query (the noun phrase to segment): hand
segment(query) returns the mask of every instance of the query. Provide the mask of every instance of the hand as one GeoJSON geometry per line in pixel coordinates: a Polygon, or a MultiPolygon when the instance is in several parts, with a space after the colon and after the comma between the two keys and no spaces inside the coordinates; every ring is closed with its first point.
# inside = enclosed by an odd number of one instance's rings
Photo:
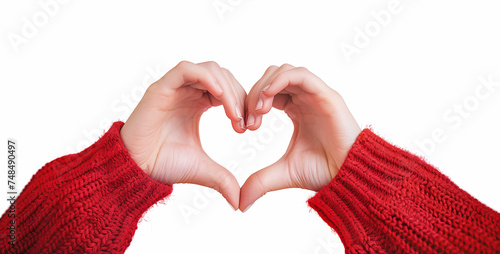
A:
{"type": "Polygon", "coordinates": [[[236,210],[239,206],[239,197],[240,187],[235,177],[226,169],[211,159],[202,148],[199,136],[199,122],[202,114],[211,107],[223,105],[227,116],[231,121],[234,130],[239,133],[245,132],[245,128],[243,116],[246,93],[230,72],[212,61],[198,64],[182,61],[148,88],[142,99],[122,128],[120,133],[127,150],[138,165],[142,169],[155,180],[168,184],[181,183],[192,183],[212,188],[220,192],[236,210]]]}
{"type": "Polygon", "coordinates": [[[247,97],[247,129],[252,130],[258,129],[262,121],[262,116],[270,111],[272,107],[282,110],[289,116],[294,125],[294,131],[288,148],[284,155],[275,163],[251,175],[241,188],[240,201],[240,210],[244,211],[259,198],[268,192],[288,188],[302,188],[317,191],[329,183],[338,172],[346,157],[348,152],[361,130],[340,95],[328,86],[319,78],[304,68],[286,64],[280,67],[274,66],[269,67],[263,76],[254,86],[247,97]]]}

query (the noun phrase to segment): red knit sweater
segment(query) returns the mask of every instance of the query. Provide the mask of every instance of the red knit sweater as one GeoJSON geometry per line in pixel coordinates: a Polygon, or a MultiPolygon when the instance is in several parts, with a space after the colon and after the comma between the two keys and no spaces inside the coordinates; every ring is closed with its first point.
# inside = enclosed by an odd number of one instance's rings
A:
{"type": "MultiPolygon", "coordinates": [[[[462,190],[434,168],[419,158],[389,144],[366,128],[358,137],[337,176],[308,202],[319,214],[341,237],[347,253],[455,253],[459,252],[474,253],[500,253],[500,214],[484,205],[462,190]]],[[[0,253],[123,253],[130,243],[140,218],[148,208],[171,193],[173,187],[152,180],[133,161],[122,142],[119,132],[124,123],[117,122],[97,142],[80,153],[64,156],[47,164],[35,174],[19,196],[15,204],[16,244],[10,245],[9,229],[12,220],[7,209],[0,220],[0,253]]]]}
{"type": "Polygon", "coordinates": [[[345,247],[346,253],[500,253],[500,214],[483,204],[461,189],[436,169],[418,157],[390,144],[365,128],[357,138],[338,174],[329,184],[321,189],[308,203],[339,235],[345,247]]]}

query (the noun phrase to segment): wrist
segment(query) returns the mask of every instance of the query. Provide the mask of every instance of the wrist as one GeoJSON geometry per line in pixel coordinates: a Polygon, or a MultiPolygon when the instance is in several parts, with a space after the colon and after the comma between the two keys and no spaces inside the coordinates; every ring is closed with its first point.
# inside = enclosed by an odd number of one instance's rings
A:
{"type": "Polygon", "coordinates": [[[121,129],[119,133],[121,139],[123,143],[125,149],[128,154],[131,158],[134,163],[147,175],[150,176],[150,171],[149,167],[147,163],[142,163],[132,151],[131,153],[131,145],[129,141],[129,135],[127,134],[128,130],[126,123],[125,123],[123,127],[121,129]]]}

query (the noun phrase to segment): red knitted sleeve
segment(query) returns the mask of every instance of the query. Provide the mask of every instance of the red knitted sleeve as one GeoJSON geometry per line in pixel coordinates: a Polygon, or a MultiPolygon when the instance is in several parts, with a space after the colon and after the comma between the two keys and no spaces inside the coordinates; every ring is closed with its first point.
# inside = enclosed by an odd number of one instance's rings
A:
{"type": "Polygon", "coordinates": [[[144,173],[131,158],[122,141],[119,133],[124,122],[116,122],[96,143],[79,153],[61,157],[45,165],[36,173],[25,187],[15,202],[15,217],[11,217],[8,209],[0,220],[0,253],[123,253],[130,243],[142,214],[151,206],[171,193],[172,187],[154,180],[144,173]],[[10,231],[12,218],[15,220],[15,231],[10,231]],[[15,233],[15,245],[10,244],[12,233],[15,233]]]}
{"type": "Polygon", "coordinates": [[[500,214],[483,204],[461,189],[436,169],[418,157],[411,154],[390,144],[366,128],[357,138],[337,176],[308,201],[309,205],[339,234],[347,253],[500,253],[500,214]]]}

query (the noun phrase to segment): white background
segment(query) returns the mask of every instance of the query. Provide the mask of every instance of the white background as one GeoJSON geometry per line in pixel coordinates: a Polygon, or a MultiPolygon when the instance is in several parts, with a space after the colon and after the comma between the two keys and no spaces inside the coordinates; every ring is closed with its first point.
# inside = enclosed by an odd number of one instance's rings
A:
{"type": "MultiPolygon", "coordinates": [[[[101,1],[67,1],[48,11],[41,6],[49,0],[34,1],[2,1],[0,5],[0,104],[0,148],[0,197],[0,210],[6,210],[6,140],[13,137],[18,143],[18,189],[24,186],[38,169],[55,158],[85,148],[107,129],[112,121],[125,120],[138,102],[144,89],[181,60],[196,62],[212,60],[229,69],[248,92],[269,65],[291,64],[306,67],[342,94],[361,127],[371,125],[376,133],[397,145],[423,155],[462,188],[495,210],[500,211],[500,161],[500,85],[500,5],[498,1],[433,1],[429,0],[371,1],[267,1],[263,0],[101,1]],[[341,49],[347,45],[356,46],[355,41],[367,28],[370,35],[348,59],[341,49]],[[376,14],[389,9],[388,5],[399,6],[385,22],[377,21],[376,14]],[[37,31],[23,35],[27,22],[33,24],[37,31]],[[480,78],[498,86],[487,90],[480,78]],[[454,111],[458,104],[467,109],[462,115],[454,111]],[[417,144],[427,139],[425,149],[417,144]],[[434,133],[442,133],[431,142],[434,133]]],[[[127,253],[343,253],[343,248],[338,238],[305,202],[315,193],[305,190],[285,190],[267,194],[246,213],[234,212],[220,195],[206,188],[192,185],[177,185],[166,204],[154,206],[141,222],[127,253]]],[[[262,130],[241,135],[234,133],[221,108],[208,110],[202,119],[201,134],[204,149],[218,162],[231,168],[241,184],[253,172],[277,160],[285,150],[292,132],[291,123],[275,110],[265,118],[262,130]],[[250,145],[250,139],[256,139],[260,146],[250,145]]]]}

